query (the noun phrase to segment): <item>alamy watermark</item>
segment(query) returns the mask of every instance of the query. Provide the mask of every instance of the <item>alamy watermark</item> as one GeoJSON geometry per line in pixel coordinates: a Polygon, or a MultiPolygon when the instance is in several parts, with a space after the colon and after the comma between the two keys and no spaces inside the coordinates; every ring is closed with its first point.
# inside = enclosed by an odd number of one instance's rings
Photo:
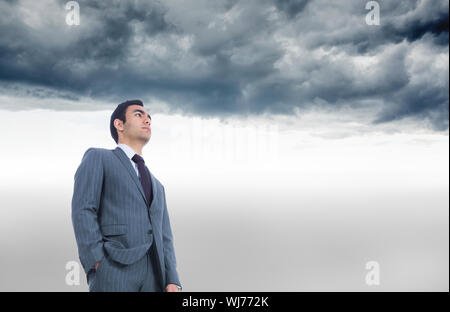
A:
{"type": "Polygon", "coordinates": [[[65,266],[66,271],[65,280],[66,285],[71,286],[79,286],[80,284],[80,264],[76,261],[71,260],[73,261],[68,261],[65,266]]]}
{"type": "Polygon", "coordinates": [[[66,24],[70,26],[72,26],[76,25],[76,26],[80,25],[80,7],[78,2],[76,1],[70,1],[65,4],[65,8],[68,12],[69,11],[66,15],[66,24]]]}
{"type": "Polygon", "coordinates": [[[368,261],[365,266],[366,270],[369,270],[366,274],[365,279],[366,285],[371,286],[379,286],[380,284],[380,266],[378,262],[376,261],[368,261]]]}
{"type": "Polygon", "coordinates": [[[191,160],[204,160],[236,162],[277,162],[279,154],[279,131],[277,125],[246,125],[242,126],[218,124],[200,119],[193,119],[190,124],[184,124],[171,127],[171,139],[170,154],[174,159],[178,159],[181,155],[191,160]]]}
{"type": "Polygon", "coordinates": [[[378,2],[376,1],[369,1],[368,3],[367,1],[365,8],[366,10],[370,10],[367,14],[365,18],[366,24],[370,26],[379,26],[380,24],[380,6],[378,2]]]}

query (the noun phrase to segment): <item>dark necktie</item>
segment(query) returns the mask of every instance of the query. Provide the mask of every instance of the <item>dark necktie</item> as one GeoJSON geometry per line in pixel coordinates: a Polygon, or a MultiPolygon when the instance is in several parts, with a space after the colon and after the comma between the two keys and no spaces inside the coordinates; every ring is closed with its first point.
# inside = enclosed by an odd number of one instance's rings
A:
{"type": "Polygon", "coordinates": [[[132,158],[133,161],[137,164],[138,168],[139,176],[141,184],[143,188],[146,199],[149,206],[150,206],[152,198],[151,197],[152,191],[150,178],[146,169],[145,163],[143,158],[137,154],[135,154],[132,158]]]}

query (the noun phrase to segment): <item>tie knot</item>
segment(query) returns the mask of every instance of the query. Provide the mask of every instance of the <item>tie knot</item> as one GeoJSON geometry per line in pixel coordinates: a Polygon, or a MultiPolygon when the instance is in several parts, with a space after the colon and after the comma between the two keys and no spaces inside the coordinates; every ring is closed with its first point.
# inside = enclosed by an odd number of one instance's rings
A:
{"type": "Polygon", "coordinates": [[[144,159],[142,157],[137,154],[135,154],[132,158],[132,160],[136,163],[145,163],[144,159]]]}

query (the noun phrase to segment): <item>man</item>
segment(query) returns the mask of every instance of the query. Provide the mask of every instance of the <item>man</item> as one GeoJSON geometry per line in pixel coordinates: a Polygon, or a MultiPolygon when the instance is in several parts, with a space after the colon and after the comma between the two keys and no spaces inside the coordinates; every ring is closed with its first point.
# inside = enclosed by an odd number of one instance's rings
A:
{"type": "Polygon", "coordinates": [[[111,135],[118,145],[114,150],[91,148],[87,150],[75,175],[74,192],[72,202],[72,220],[81,263],[85,271],[90,291],[160,291],[175,292],[181,290],[181,286],[176,268],[176,261],[164,187],[148,170],[142,157],[142,148],[151,138],[151,118],[140,100],[131,100],[118,105],[111,117],[110,126],[111,135]]]}

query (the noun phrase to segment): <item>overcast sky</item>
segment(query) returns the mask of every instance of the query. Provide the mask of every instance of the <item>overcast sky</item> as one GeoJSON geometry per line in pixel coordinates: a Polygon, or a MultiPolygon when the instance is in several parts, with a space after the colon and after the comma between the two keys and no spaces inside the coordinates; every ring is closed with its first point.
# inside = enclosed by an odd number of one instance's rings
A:
{"type": "Polygon", "coordinates": [[[189,1],[174,0],[162,1],[78,1],[80,8],[80,26],[67,26],[65,1],[0,1],[1,19],[0,57],[1,107],[9,109],[40,107],[59,110],[78,109],[89,110],[118,103],[128,98],[140,98],[156,108],[196,115],[211,116],[270,114],[295,114],[312,107],[328,110],[345,106],[351,108],[347,113],[350,119],[358,109],[365,109],[369,123],[383,123],[409,117],[416,119],[418,125],[441,131],[448,129],[449,84],[448,47],[448,0],[426,0],[380,1],[380,26],[366,25],[366,1],[357,0],[337,1],[280,0],[216,1],[203,0],[189,1]],[[16,101],[24,97],[33,101],[16,101]]]}
{"type": "Polygon", "coordinates": [[[0,0],[0,115],[2,119],[0,167],[1,227],[0,290],[44,290],[87,291],[85,278],[77,288],[65,284],[66,262],[79,261],[70,216],[73,176],[84,152],[90,147],[115,148],[108,129],[111,112],[123,100],[140,98],[152,116],[152,138],[142,152],[150,171],[164,184],[173,228],[181,283],[186,291],[405,290],[448,290],[449,238],[448,234],[449,176],[449,61],[448,0],[380,1],[380,25],[366,25],[366,1],[279,0],[111,1],[80,1],[80,26],[66,25],[65,1],[0,0]],[[380,262],[383,281],[378,288],[370,287],[364,281],[366,261],[380,262]]]}

